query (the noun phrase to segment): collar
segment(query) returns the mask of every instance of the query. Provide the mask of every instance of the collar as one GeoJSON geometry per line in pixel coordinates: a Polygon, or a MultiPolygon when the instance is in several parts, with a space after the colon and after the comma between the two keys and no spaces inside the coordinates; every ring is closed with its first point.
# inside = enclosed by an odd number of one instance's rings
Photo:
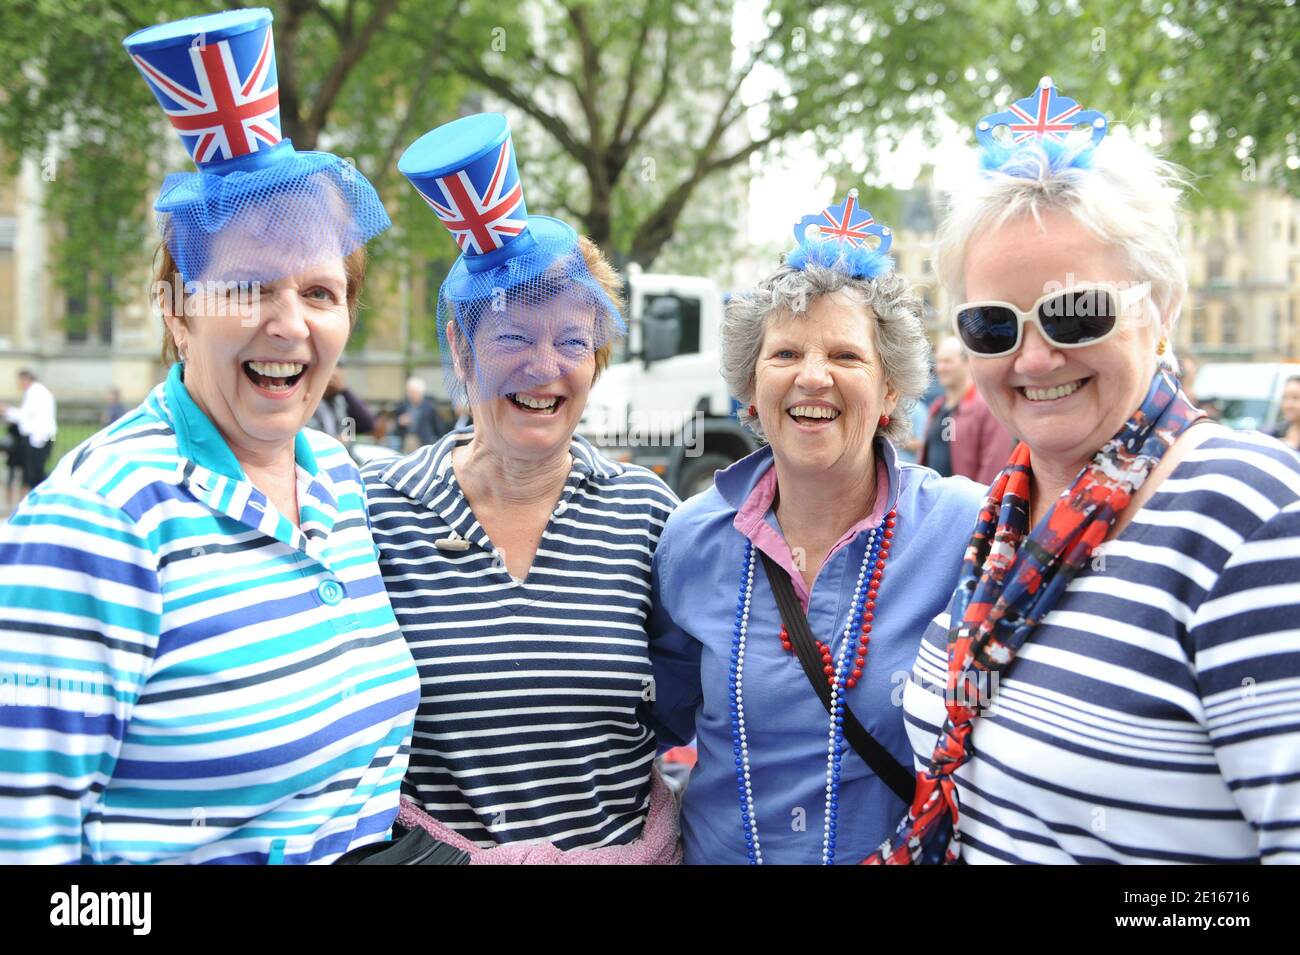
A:
{"type": "MultiPolygon", "coordinates": [[[[244,471],[221,433],[190,396],[183,380],[183,365],[177,361],[172,367],[165,382],[165,400],[163,409],[177,436],[179,454],[200,467],[236,481],[246,481],[244,471]]],[[[313,478],[319,475],[319,465],[304,433],[300,431],[295,437],[295,463],[313,478]]]]}
{"type": "MultiPolygon", "coordinates": [[[[432,510],[438,510],[434,503],[443,495],[449,484],[456,484],[451,455],[457,446],[467,443],[473,437],[473,424],[452,431],[438,441],[392,461],[379,475],[380,482],[432,510]]],[[[584,438],[575,434],[571,437],[570,450],[572,460],[570,481],[606,480],[624,472],[622,466],[605,458],[584,438]]]]}
{"type": "Polygon", "coordinates": [[[338,517],[338,496],[328,472],[322,471],[304,430],[295,435],[295,458],[299,496],[299,527],[279,513],[260,490],[249,482],[233,452],[217,428],[192,399],[183,381],[183,368],[179,362],[172,367],[165,382],[158,408],[160,416],[172,427],[177,439],[177,483],[184,485],[197,501],[245,526],[266,534],[328,566],[325,556],[327,539],[338,517]]]}
{"type": "MultiPolygon", "coordinates": [[[[739,512],[752,495],[760,480],[773,465],[773,453],[770,445],[765,445],[718,473],[715,479],[715,485],[721,497],[734,510],[739,512]]],[[[900,486],[900,473],[895,451],[891,443],[882,437],[876,437],[873,446],[877,460],[884,463],[888,480],[889,490],[888,501],[882,512],[896,507],[900,486]]]]}

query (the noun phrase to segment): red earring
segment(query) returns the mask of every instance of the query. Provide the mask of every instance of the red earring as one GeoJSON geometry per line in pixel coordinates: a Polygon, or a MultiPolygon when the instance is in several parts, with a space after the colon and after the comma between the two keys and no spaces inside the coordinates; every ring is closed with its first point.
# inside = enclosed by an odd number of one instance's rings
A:
{"type": "Polygon", "coordinates": [[[748,406],[748,414],[752,417],[757,416],[757,409],[755,405],[752,404],[748,406]]]}
{"type": "Polygon", "coordinates": [[[890,423],[891,419],[889,415],[881,415],[879,421],[879,427],[883,429],[887,427],[890,423]]]}

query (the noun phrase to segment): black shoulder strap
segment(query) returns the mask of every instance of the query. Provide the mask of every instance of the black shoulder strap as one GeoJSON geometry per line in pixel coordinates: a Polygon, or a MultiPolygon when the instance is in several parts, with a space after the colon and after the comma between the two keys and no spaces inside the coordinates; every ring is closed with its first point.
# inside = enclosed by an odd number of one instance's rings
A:
{"type": "MultiPolygon", "coordinates": [[[[759,553],[785,627],[808,679],[829,713],[831,704],[830,690],[810,627],[787,574],[770,556],[760,550],[759,553]]],[[[852,747],[867,764],[907,806],[912,803],[915,789],[915,775],[898,762],[860,723],[846,704],[844,727],[845,736],[852,747]]]]}

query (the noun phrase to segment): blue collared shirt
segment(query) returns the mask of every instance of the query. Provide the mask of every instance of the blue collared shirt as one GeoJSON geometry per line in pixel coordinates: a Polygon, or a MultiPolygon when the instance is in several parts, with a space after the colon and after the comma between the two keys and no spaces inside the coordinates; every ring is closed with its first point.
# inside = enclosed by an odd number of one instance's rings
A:
{"type": "MultiPolygon", "coordinates": [[[[742,581],[746,537],[735,528],[736,516],[773,463],[771,448],[763,448],[718,474],[714,487],[683,504],[670,519],[655,553],[651,653],[655,685],[651,714],[663,745],[697,740],[698,758],[683,799],[681,819],[686,863],[743,864],[748,860],[737,791],[728,687],[735,608],[742,581]]],[[[901,708],[903,693],[926,625],[948,602],[984,492],[965,478],[941,478],[928,468],[897,462],[890,444],[878,440],[875,451],[885,464],[889,508],[898,511],[892,547],[879,594],[864,676],[848,694],[849,707],[874,737],[905,766],[913,765],[901,708]]],[[[756,560],[743,680],[743,690],[752,787],[764,861],[775,863],[819,864],[822,856],[829,721],[826,711],[795,656],[781,647],[781,618],[760,562],[756,560]]],[[[845,743],[837,825],[836,862],[856,862],[867,856],[892,830],[907,808],[845,743]]],[[[833,550],[813,581],[808,610],[810,627],[838,659],[870,530],[863,527],[845,545],[833,550]]],[[[764,519],[775,527],[771,510],[764,519]]]]}

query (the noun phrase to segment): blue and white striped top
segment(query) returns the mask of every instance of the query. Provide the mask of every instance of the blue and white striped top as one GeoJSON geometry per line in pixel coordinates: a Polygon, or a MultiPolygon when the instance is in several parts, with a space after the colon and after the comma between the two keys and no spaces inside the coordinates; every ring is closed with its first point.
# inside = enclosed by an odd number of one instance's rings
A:
{"type": "Polygon", "coordinates": [[[435,818],[482,846],[544,840],[564,850],[628,843],[639,835],[649,804],[649,780],[656,744],[642,714],[652,692],[646,636],[651,562],[662,528],[677,502],[670,490],[646,468],[609,462],[580,436],[571,440],[572,467],[525,580],[512,579],[462,493],[452,466],[452,448],[472,437],[463,429],[407,456],[369,464],[362,469],[381,567],[397,619],[416,660],[422,686],[408,775],[403,788],[435,818]],[[454,532],[469,544],[467,550],[442,550],[434,543],[454,532]]]}
{"type": "MultiPolygon", "coordinates": [[[[1011,668],[992,689],[995,700],[973,723],[974,759],[957,771],[963,861],[975,863],[1208,863],[1245,862],[1300,863],[1300,459],[1273,438],[1245,434],[1209,438],[1182,460],[1122,532],[1101,549],[1026,643],[1011,668]]],[[[918,769],[928,763],[943,715],[947,613],[929,627],[903,700],[918,769]]]]}
{"type": "Polygon", "coordinates": [[[352,847],[385,839],[395,817],[418,693],[417,676],[382,586],[356,469],[340,444],[320,433],[304,431],[295,440],[300,526],[295,528],[248,480],[220,434],[188,396],[177,365],[140,407],[74,450],[0,529],[0,863],[204,863],[327,862],[352,847]]]}

